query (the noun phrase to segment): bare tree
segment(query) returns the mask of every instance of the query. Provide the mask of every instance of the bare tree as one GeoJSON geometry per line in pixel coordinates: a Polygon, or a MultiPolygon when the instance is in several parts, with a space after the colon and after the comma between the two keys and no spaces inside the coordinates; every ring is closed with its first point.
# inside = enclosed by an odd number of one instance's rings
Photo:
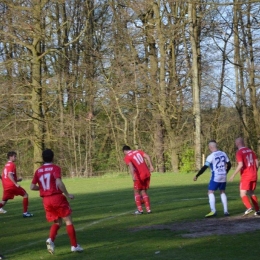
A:
{"type": "Polygon", "coordinates": [[[192,53],[192,77],[193,99],[193,109],[194,123],[195,133],[194,131],[195,159],[196,169],[199,169],[201,166],[201,120],[200,96],[201,73],[200,46],[200,14],[199,10],[201,7],[201,1],[192,1],[188,5],[189,25],[190,25],[189,29],[192,53]]]}
{"type": "MultiPolygon", "coordinates": [[[[37,168],[41,162],[41,153],[45,146],[46,136],[46,109],[48,106],[46,100],[43,100],[43,94],[45,85],[43,73],[43,59],[55,52],[61,55],[60,50],[77,42],[82,35],[86,32],[88,21],[85,21],[85,23],[75,36],[68,41],[62,42],[62,45],[57,45],[56,40],[52,38],[54,32],[58,39],[57,31],[61,30],[62,28],[57,29],[53,27],[53,19],[59,19],[59,17],[55,17],[55,13],[52,7],[57,4],[47,0],[42,1],[25,1],[21,3],[14,1],[1,1],[6,11],[5,11],[2,17],[2,21],[4,25],[1,29],[0,34],[5,41],[6,44],[17,48],[21,54],[11,57],[15,60],[20,60],[27,68],[27,76],[26,81],[27,86],[30,90],[31,101],[31,106],[29,110],[23,109],[23,112],[32,119],[33,129],[34,134],[30,137],[33,144],[33,151],[34,168],[37,168]]],[[[15,87],[19,89],[19,82],[15,87]]],[[[68,21],[64,21],[65,25],[68,21]]]]}

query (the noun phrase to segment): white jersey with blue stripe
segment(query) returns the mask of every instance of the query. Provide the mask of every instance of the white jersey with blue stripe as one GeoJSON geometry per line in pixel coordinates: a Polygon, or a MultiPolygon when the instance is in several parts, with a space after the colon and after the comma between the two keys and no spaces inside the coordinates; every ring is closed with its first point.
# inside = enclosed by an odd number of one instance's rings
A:
{"type": "Polygon", "coordinates": [[[212,152],[207,158],[205,164],[206,166],[210,167],[212,175],[211,178],[214,182],[226,182],[227,177],[226,164],[228,161],[229,163],[229,159],[225,152],[221,151],[214,151],[216,152],[212,152]]]}

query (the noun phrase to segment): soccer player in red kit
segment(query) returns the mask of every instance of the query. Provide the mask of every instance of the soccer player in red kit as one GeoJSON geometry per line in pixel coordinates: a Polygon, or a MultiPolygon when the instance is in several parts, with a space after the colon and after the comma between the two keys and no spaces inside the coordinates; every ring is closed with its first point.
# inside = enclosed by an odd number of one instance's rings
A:
{"type": "Polygon", "coordinates": [[[247,215],[252,212],[254,207],[255,211],[254,215],[260,215],[259,206],[257,197],[254,193],[257,183],[258,160],[255,152],[245,146],[244,141],[241,137],[235,140],[235,144],[238,149],[236,155],[236,159],[238,164],[236,169],[230,178],[231,182],[239,171],[241,175],[240,184],[240,196],[244,205],[247,209],[243,215],[247,215]],[[249,197],[250,197],[253,207],[250,202],[249,197]]]}
{"type": "Polygon", "coordinates": [[[66,227],[67,233],[70,239],[71,249],[72,252],[79,252],[84,251],[77,242],[75,229],[73,224],[71,215],[72,211],[69,204],[67,198],[74,199],[74,195],[69,194],[64,184],[61,179],[61,169],[59,166],[52,163],[54,155],[53,151],[49,149],[43,150],[42,156],[44,163],[41,167],[37,169],[34,175],[30,188],[33,190],[39,190],[41,196],[43,200],[43,204],[46,214],[46,219],[50,222],[54,222],[50,228],[49,237],[46,242],[47,249],[52,255],[54,252],[54,242],[57,235],[58,231],[62,224],[62,219],[66,223],[66,227]]]}
{"type": "Polygon", "coordinates": [[[12,151],[7,154],[8,161],[5,166],[2,173],[1,180],[2,178],[3,194],[2,200],[0,203],[0,213],[6,213],[6,212],[3,208],[3,207],[7,202],[9,199],[13,199],[16,196],[22,196],[23,198],[23,217],[31,217],[34,215],[29,212],[28,211],[28,196],[27,192],[17,183],[22,181],[22,178],[17,178],[16,167],[15,163],[17,155],[16,152],[12,151]]]}
{"type": "Polygon", "coordinates": [[[150,200],[147,191],[149,189],[151,172],[154,171],[151,160],[148,154],[141,150],[131,150],[130,146],[125,145],[122,150],[125,155],[124,160],[125,162],[128,166],[130,170],[134,184],[134,190],[135,202],[137,207],[137,211],[134,213],[137,215],[143,214],[143,212],[141,198],[145,201],[144,202],[147,213],[151,213],[150,204],[150,200]],[[149,169],[146,163],[146,160],[149,166],[149,169]]]}

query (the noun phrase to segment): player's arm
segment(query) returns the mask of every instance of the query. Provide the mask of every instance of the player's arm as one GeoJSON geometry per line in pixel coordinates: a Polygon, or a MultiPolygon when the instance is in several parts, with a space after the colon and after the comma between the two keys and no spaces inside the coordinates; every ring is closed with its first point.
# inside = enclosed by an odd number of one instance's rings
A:
{"type": "Polygon", "coordinates": [[[31,183],[30,188],[32,190],[38,191],[39,190],[39,186],[35,184],[31,183]]]}
{"type": "Polygon", "coordinates": [[[135,182],[135,175],[134,172],[135,174],[135,169],[132,163],[130,161],[128,165],[131,175],[132,175],[133,182],[134,180],[135,182]]]}
{"type": "Polygon", "coordinates": [[[255,159],[256,167],[258,172],[259,165],[259,163],[258,159],[255,159]]]}
{"type": "Polygon", "coordinates": [[[69,199],[74,199],[74,195],[68,193],[68,192],[64,184],[60,178],[57,178],[56,181],[56,187],[60,189],[66,197],[71,198],[69,199]]]}
{"type": "Polygon", "coordinates": [[[150,172],[153,172],[154,170],[151,160],[150,156],[148,154],[144,153],[143,157],[145,158],[148,164],[148,166],[150,170],[150,172]]]}
{"type": "Polygon", "coordinates": [[[15,180],[13,176],[13,173],[12,172],[8,172],[7,177],[8,175],[8,177],[13,183],[16,187],[19,187],[19,185],[15,180]]]}
{"type": "Polygon", "coordinates": [[[230,161],[226,163],[226,172],[228,173],[232,166],[230,161]]]}
{"type": "Polygon", "coordinates": [[[195,182],[199,176],[205,172],[205,170],[209,167],[206,165],[204,165],[195,176],[193,179],[195,182]]]}
{"type": "Polygon", "coordinates": [[[241,161],[240,163],[239,161],[236,169],[232,175],[231,176],[229,180],[232,181],[233,181],[234,178],[237,173],[240,172],[240,171],[243,167],[243,162],[241,161]]]}
{"type": "Polygon", "coordinates": [[[31,191],[32,190],[38,191],[40,189],[39,185],[36,184],[40,182],[37,181],[39,181],[37,176],[38,175],[34,174],[30,187],[31,191]]]}

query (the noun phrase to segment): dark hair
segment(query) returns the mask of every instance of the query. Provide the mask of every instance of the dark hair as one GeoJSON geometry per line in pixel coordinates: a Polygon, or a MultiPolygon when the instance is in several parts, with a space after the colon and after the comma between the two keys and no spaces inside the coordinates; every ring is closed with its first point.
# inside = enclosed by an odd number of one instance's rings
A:
{"type": "Polygon", "coordinates": [[[51,149],[47,149],[42,152],[42,157],[44,162],[49,163],[53,161],[54,154],[52,150],[51,149]]]}
{"type": "Polygon", "coordinates": [[[11,151],[7,153],[7,157],[8,159],[13,156],[16,156],[18,154],[16,153],[17,152],[11,151]]]}
{"type": "Polygon", "coordinates": [[[122,151],[130,151],[131,149],[129,146],[125,145],[124,145],[122,149],[122,151]]]}

